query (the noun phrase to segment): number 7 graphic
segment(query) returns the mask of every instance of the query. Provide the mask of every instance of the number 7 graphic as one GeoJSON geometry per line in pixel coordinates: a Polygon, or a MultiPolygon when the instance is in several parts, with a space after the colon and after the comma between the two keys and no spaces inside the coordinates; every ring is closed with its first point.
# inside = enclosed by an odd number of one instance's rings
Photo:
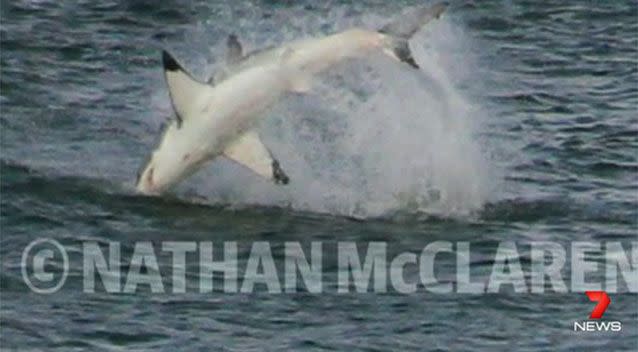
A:
{"type": "Polygon", "coordinates": [[[598,302],[592,311],[590,315],[590,319],[600,319],[603,315],[611,301],[605,291],[587,291],[585,292],[588,297],[590,301],[598,302]]]}

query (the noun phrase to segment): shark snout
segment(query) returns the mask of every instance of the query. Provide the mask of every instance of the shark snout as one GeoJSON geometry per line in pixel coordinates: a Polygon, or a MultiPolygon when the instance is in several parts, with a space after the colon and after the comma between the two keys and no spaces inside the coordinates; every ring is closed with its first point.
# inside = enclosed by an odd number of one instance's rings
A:
{"type": "Polygon", "coordinates": [[[156,183],[154,179],[154,168],[150,165],[140,176],[137,183],[136,187],[138,191],[144,194],[151,195],[155,195],[159,194],[161,190],[156,183]]]}

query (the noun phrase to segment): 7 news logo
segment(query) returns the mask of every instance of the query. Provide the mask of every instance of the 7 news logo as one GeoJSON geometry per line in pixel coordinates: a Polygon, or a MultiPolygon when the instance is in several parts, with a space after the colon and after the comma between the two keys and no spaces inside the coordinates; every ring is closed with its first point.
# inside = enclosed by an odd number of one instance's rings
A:
{"type": "Polygon", "coordinates": [[[609,331],[618,332],[622,330],[622,323],[619,321],[593,321],[596,320],[600,320],[605,312],[611,301],[605,291],[587,291],[586,294],[591,302],[598,302],[590,314],[590,320],[579,322],[574,322],[574,331],[592,332],[601,331],[609,331]]]}

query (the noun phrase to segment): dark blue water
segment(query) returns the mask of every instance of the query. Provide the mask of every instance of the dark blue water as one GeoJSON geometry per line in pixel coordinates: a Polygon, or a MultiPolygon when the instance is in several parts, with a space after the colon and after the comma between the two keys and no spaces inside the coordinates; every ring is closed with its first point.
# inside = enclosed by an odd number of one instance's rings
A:
{"type": "MultiPolygon", "coordinates": [[[[386,241],[389,253],[419,252],[434,240],[471,242],[476,282],[486,280],[499,241],[552,241],[567,247],[574,241],[620,241],[627,250],[638,235],[638,7],[635,1],[482,1],[453,3],[441,20],[431,24],[411,42],[422,70],[416,73],[378,56],[348,64],[318,81],[313,95],[288,98],[272,111],[259,132],[292,177],[291,186],[275,186],[226,161],[216,161],[163,198],[139,196],[133,190],[135,174],[154,145],[162,122],[172,114],[160,67],[160,49],[167,48],[198,77],[204,78],[223,65],[225,36],[234,32],[252,49],[356,26],[379,29],[391,15],[416,2],[349,1],[135,1],[6,1],[1,3],[1,247],[1,347],[9,349],[106,350],[478,350],[566,351],[585,350],[633,351],[638,347],[638,297],[621,287],[604,317],[624,323],[622,333],[575,334],[572,322],[586,319],[592,306],[583,293],[514,294],[511,290],[489,295],[418,293],[335,293],[339,269],[334,252],[337,241],[386,241]],[[324,242],[324,293],[267,294],[262,288],[253,294],[198,293],[191,281],[185,294],[152,294],[146,286],[134,294],[109,294],[99,286],[94,293],[83,293],[81,247],[85,241],[120,241],[123,259],[130,258],[136,241],[214,241],[238,241],[238,267],[245,267],[253,241],[270,241],[276,264],[282,264],[284,241],[324,242]],[[21,278],[21,253],[34,238],[54,238],[69,250],[71,272],[63,289],[52,295],[32,293],[21,278]]],[[[171,256],[158,257],[160,269],[170,279],[171,256]]],[[[444,272],[454,267],[454,258],[442,256],[439,265],[444,272]]],[[[197,277],[198,269],[192,258],[185,265],[189,277],[197,277]]],[[[529,251],[521,247],[521,262],[529,265],[529,251]]]]}

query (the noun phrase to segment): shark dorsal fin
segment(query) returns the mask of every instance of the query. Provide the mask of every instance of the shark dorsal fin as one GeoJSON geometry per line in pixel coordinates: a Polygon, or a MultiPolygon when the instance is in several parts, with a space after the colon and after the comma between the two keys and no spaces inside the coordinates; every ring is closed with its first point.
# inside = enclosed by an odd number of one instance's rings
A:
{"type": "Polygon", "coordinates": [[[238,37],[234,34],[228,35],[227,43],[227,47],[226,58],[227,64],[233,64],[238,62],[242,59],[243,55],[243,49],[241,44],[238,39],[238,37]]]}
{"type": "Polygon", "coordinates": [[[195,108],[193,103],[200,94],[210,88],[210,86],[195,80],[167,51],[163,51],[162,58],[165,76],[172,104],[176,114],[178,129],[184,120],[188,119],[193,109],[195,108]]]}

